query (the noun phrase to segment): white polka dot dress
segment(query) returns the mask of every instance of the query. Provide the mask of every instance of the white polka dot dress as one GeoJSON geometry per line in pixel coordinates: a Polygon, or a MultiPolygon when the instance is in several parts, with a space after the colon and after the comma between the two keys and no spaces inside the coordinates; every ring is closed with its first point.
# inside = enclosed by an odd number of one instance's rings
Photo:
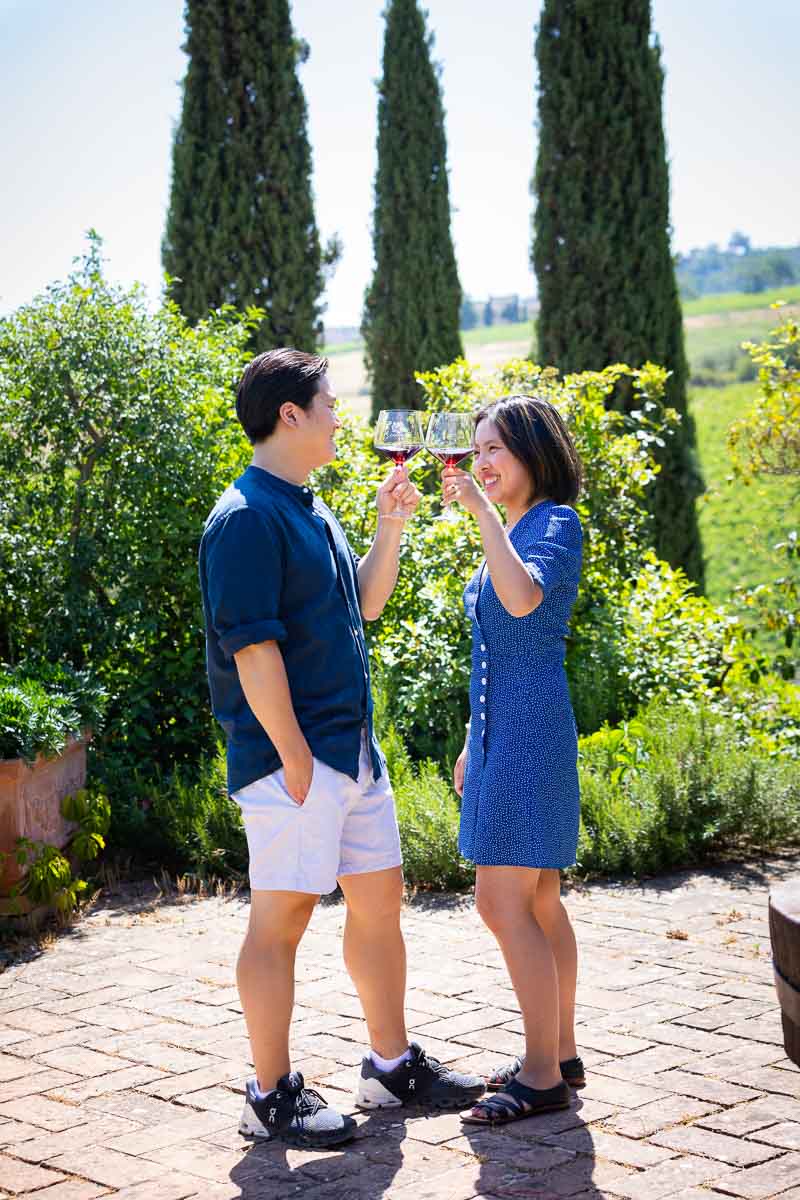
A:
{"type": "Polygon", "coordinates": [[[510,541],[545,595],[541,605],[525,617],[516,619],[504,609],[495,592],[485,564],[475,574],[464,591],[464,605],[473,625],[473,648],[470,693],[471,719],[462,803],[459,845],[462,855],[477,864],[556,868],[567,867],[575,862],[579,822],[579,793],[577,767],[577,736],[564,665],[566,627],[576,598],[581,565],[582,534],[579,518],[572,508],[544,500],[528,511],[510,531],[510,541]]]}

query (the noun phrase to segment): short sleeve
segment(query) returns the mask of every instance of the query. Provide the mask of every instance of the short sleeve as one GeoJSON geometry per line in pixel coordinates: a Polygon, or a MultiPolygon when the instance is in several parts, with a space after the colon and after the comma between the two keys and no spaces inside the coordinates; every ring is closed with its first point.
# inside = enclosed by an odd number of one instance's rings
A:
{"type": "Polygon", "coordinates": [[[537,540],[531,539],[518,547],[518,552],[524,565],[535,582],[539,584],[546,598],[552,589],[567,580],[577,582],[580,574],[582,547],[582,532],[579,518],[573,509],[561,504],[551,510],[544,536],[537,540]]]}
{"type": "Polygon", "coordinates": [[[209,620],[218,637],[221,651],[229,659],[246,646],[272,640],[281,641],[286,639],[286,627],[278,617],[283,573],[283,562],[279,540],[265,518],[252,509],[242,508],[230,512],[207,531],[205,551],[209,620]]]}

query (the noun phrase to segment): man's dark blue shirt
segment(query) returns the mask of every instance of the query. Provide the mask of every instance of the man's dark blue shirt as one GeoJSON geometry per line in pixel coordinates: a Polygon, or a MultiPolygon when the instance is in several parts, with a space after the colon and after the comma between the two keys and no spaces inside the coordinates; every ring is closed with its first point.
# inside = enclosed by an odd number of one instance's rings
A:
{"type": "Polygon", "coordinates": [[[274,639],[281,647],[295,714],[314,757],[357,780],[362,727],[368,724],[375,778],[382,773],[382,761],[372,733],[372,703],[367,652],[361,619],[356,559],[336,518],[309,488],[293,484],[252,465],[220,498],[207,520],[200,545],[199,566],[206,630],[207,664],[213,710],[228,738],[228,788],[232,793],[282,766],[277,751],[245,699],[233,655],[247,646],[274,639]]]}

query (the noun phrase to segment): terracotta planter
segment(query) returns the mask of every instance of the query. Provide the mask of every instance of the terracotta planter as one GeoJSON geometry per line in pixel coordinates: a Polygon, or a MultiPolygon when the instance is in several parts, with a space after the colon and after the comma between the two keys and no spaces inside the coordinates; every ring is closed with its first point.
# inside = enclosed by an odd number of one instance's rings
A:
{"type": "Polygon", "coordinates": [[[76,827],[61,816],[61,801],[84,786],[86,777],[86,751],[87,737],[77,740],[71,740],[60,755],[49,759],[39,755],[33,765],[29,767],[22,759],[0,760],[0,851],[12,855],[0,872],[0,896],[7,896],[10,888],[24,876],[24,870],[18,866],[14,857],[16,839],[23,837],[62,848],[76,827]]]}

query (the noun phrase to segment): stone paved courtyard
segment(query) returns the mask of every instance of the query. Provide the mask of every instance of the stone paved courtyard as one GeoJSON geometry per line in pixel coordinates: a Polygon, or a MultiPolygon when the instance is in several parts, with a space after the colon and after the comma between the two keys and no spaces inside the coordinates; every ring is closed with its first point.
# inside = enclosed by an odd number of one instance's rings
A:
{"type": "MultiPolygon", "coordinates": [[[[90,915],[43,950],[0,974],[0,1195],[73,1200],[113,1195],[120,1200],[157,1200],[306,1197],[310,1200],[470,1200],[474,1197],[617,1197],[629,1200],[707,1200],[719,1196],[800,1200],[800,1072],[784,1055],[770,961],[766,903],[769,883],[800,871],[800,860],[785,859],[755,866],[682,873],[640,884],[598,884],[570,890],[567,899],[583,954],[579,992],[579,1044],[590,1078],[571,1110],[492,1131],[462,1127],[457,1115],[361,1115],[357,1141],[334,1152],[302,1151],[270,1144],[252,1147],[236,1133],[248,1052],[232,971],[247,916],[247,899],[118,894],[101,898],[90,915]]],[[[408,904],[405,919],[410,964],[409,1021],[414,1037],[441,1060],[481,1072],[521,1050],[520,1023],[498,952],[466,897],[419,897],[408,904]]],[[[348,1109],[365,1030],[340,954],[341,904],[319,906],[300,954],[294,1064],[333,1101],[348,1109]]]]}

